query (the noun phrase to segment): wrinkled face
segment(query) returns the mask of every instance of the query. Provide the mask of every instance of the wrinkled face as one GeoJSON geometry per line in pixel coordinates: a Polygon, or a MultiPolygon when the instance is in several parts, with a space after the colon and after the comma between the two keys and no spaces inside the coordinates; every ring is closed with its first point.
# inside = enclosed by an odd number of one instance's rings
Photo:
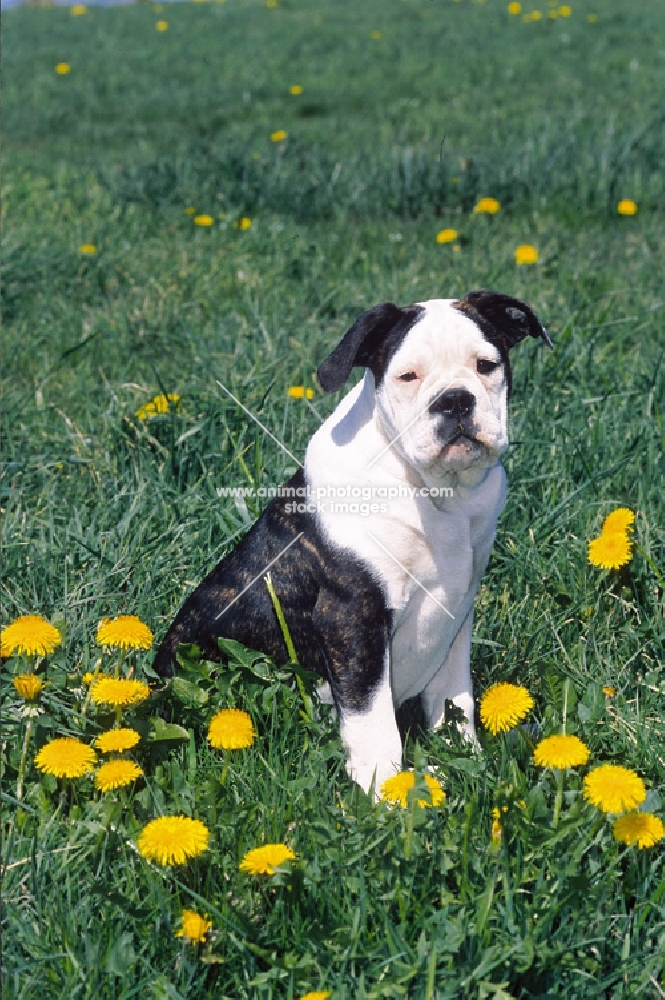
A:
{"type": "Polygon", "coordinates": [[[492,467],[508,445],[506,420],[507,414],[508,372],[497,347],[490,343],[473,320],[452,305],[454,300],[432,300],[419,304],[425,309],[420,319],[412,326],[391,358],[377,389],[376,401],[379,418],[394,447],[417,469],[437,480],[451,472],[492,467]]]}

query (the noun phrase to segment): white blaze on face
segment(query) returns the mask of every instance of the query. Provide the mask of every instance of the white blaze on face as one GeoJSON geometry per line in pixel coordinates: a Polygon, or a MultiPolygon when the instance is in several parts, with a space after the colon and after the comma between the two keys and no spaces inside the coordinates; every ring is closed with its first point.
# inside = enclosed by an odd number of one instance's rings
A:
{"type": "MultiPolygon", "coordinates": [[[[455,300],[432,300],[422,304],[426,310],[421,320],[414,325],[389,363],[377,395],[377,413],[386,433],[410,464],[422,470],[440,466],[442,470],[461,469],[474,465],[492,466],[507,446],[507,388],[505,374],[498,349],[486,340],[478,326],[452,305],[455,300]],[[464,389],[474,397],[474,408],[467,422],[470,433],[447,443],[443,436],[444,418],[430,411],[431,402],[451,389],[464,389]]],[[[453,423],[448,419],[449,432],[454,436],[456,431],[453,423]]]]}

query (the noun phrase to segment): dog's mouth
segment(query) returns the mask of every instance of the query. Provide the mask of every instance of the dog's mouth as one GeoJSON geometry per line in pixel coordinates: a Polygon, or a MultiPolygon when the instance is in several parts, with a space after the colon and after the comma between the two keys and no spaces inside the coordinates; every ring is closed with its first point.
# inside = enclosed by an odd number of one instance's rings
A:
{"type": "Polygon", "coordinates": [[[485,450],[485,446],[472,434],[460,427],[448,440],[443,446],[441,456],[444,462],[457,462],[467,460],[473,460],[481,452],[485,450]]]}

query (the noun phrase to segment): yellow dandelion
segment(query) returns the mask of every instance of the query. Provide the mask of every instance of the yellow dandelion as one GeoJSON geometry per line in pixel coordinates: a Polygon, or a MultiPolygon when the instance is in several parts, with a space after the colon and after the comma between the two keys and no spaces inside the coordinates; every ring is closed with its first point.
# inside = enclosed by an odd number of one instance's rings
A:
{"type": "Polygon", "coordinates": [[[270,134],[271,141],[276,143],[283,142],[287,137],[287,133],[285,130],[281,129],[275,131],[270,134]]]}
{"type": "Polygon", "coordinates": [[[638,210],[638,206],[634,200],[626,198],[620,200],[617,206],[617,213],[624,216],[632,216],[636,214],[638,210]]]}
{"type": "Polygon", "coordinates": [[[177,412],[180,408],[180,395],[173,393],[166,394],[159,394],[150,401],[140,407],[136,412],[138,419],[145,420],[154,416],[165,414],[173,410],[177,412]]]}
{"type": "Polygon", "coordinates": [[[296,855],[287,845],[279,843],[277,844],[269,844],[248,851],[244,856],[239,866],[240,870],[253,875],[266,874],[273,875],[275,868],[287,861],[295,859],[296,855]]]}
{"type": "Polygon", "coordinates": [[[604,694],[608,697],[614,697],[616,693],[616,688],[613,686],[603,686],[602,690],[604,694]]]}
{"type": "Polygon", "coordinates": [[[603,764],[592,770],[584,779],[584,797],[593,805],[607,813],[620,813],[634,809],[646,799],[646,792],[642,779],[633,771],[619,765],[603,764]]]}
{"type": "Polygon", "coordinates": [[[652,847],[665,836],[665,827],[660,818],[650,813],[633,812],[620,817],[613,823],[613,835],[616,840],[628,845],[634,844],[640,849],[652,847]]]}
{"type": "Polygon", "coordinates": [[[208,740],[214,748],[227,750],[249,748],[252,744],[256,735],[251,718],[247,713],[241,710],[232,708],[233,709],[222,709],[211,719],[208,734],[208,740]]]}
{"type": "Polygon", "coordinates": [[[154,637],[149,627],[136,616],[132,615],[121,615],[112,620],[108,619],[103,619],[98,626],[97,641],[100,645],[124,649],[149,649],[153,642],[154,637]]]}
{"type": "Polygon", "coordinates": [[[208,848],[209,831],[201,821],[179,815],[169,817],[162,817],[148,823],[141,833],[138,840],[138,849],[141,856],[148,860],[152,860],[164,866],[174,864],[183,864],[190,858],[197,857],[208,848]]]}
{"type": "Polygon", "coordinates": [[[572,13],[572,8],[568,5],[563,5],[559,7],[558,12],[561,17],[570,17],[572,13]]]}
{"type": "Polygon", "coordinates": [[[35,764],[38,769],[59,778],[78,778],[93,770],[97,758],[94,750],[77,739],[72,737],[56,738],[44,745],[35,757],[35,764]]]}
{"type": "Polygon", "coordinates": [[[617,508],[605,517],[601,530],[601,534],[613,532],[626,532],[633,529],[635,519],[635,515],[633,511],[627,508],[617,508]]]}
{"type": "Polygon", "coordinates": [[[190,215],[195,215],[196,213],[196,208],[192,206],[188,206],[183,209],[185,214],[190,215]]]}
{"type": "Polygon", "coordinates": [[[84,16],[87,12],[87,7],[82,4],[75,4],[70,9],[70,16],[84,16]]]}
{"type": "Polygon", "coordinates": [[[539,257],[537,249],[531,245],[525,244],[517,247],[515,251],[515,260],[517,265],[527,265],[536,263],[539,257]]]}
{"type": "Polygon", "coordinates": [[[0,632],[0,657],[9,657],[16,653],[31,656],[37,655],[44,656],[53,652],[55,648],[63,642],[60,632],[41,615],[24,615],[17,618],[0,632]]]}
{"type": "Polygon", "coordinates": [[[295,84],[290,87],[289,91],[292,96],[297,96],[303,93],[303,88],[301,85],[295,84]]]}
{"type": "MultiPolygon", "coordinates": [[[[380,791],[381,798],[389,803],[399,804],[402,808],[406,808],[408,801],[408,793],[415,785],[415,775],[413,771],[402,771],[383,782],[380,791]]],[[[446,797],[439,781],[426,773],[423,777],[430,793],[430,801],[418,798],[417,803],[420,807],[439,806],[446,797]]]]}
{"type": "Polygon", "coordinates": [[[480,705],[480,714],[483,724],[494,735],[509,730],[525,717],[534,704],[533,699],[526,688],[503,682],[499,682],[491,686],[482,697],[480,705]]]}
{"type": "Polygon", "coordinates": [[[236,224],[237,228],[238,228],[242,231],[246,231],[250,229],[252,225],[252,220],[247,217],[241,217],[236,224]]]}
{"type": "Polygon", "coordinates": [[[538,21],[542,19],[542,13],[541,11],[536,9],[531,12],[531,20],[534,21],[538,21]]]}
{"type": "Polygon", "coordinates": [[[314,397],[314,390],[310,388],[306,388],[303,386],[292,386],[287,389],[287,395],[292,398],[296,399],[300,399],[304,398],[311,399],[314,397]]]}
{"type": "Polygon", "coordinates": [[[13,682],[15,688],[18,694],[26,701],[33,701],[38,697],[43,687],[43,682],[36,674],[22,674],[14,677],[13,682]]]}
{"type": "Polygon", "coordinates": [[[599,537],[588,542],[588,560],[594,566],[608,570],[617,569],[629,563],[632,557],[632,543],[626,532],[602,532],[599,537]]]}
{"type": "Polygon", "coordinates": [[[436,238],[436,242],[440,244],[445,244],[453,242],[458,238],[458,232],[452,228],[444,228],[437,233],[436,238]]]}
{"type": "Polygon", "coordinates": [[[100,734],[95,741],[95,745],[102,753],[119,752],[123,752],[134,747],[140,740],[140,735],[137,731],[130,728],[117,728],[104,733],[100,734]]]}
{"type": "Polygon", "coordinates": [[[71,65],[65,62],[59,62],[55,67],[55,72],[59,75],[68,75],[71,71],[71,65]]]}
{"type": "Polygon", "coordinates": [[[123,759],[117,759],[102,764],[95,774],[95,787],[104,793],[130,784],[144,773],[140,766],[131,760],[123,759]]]}
{"type": "Polygon", "coordinates": [[[214,219],[211,215],[205,214],[201,214],[195,216],[193,221],[195,225],[202,227],[211,227],[214,223],[214,219]]]}
{"type": "Polygon", "coordinates": [[[97,251],[96,245],[92,244],[82,244],[79,248],[80,253],[90,256],[95,255],[97,251]]]}
{"type": "Polygon", "coordinates": [[[332,995],[331,991],[324,990],[322,991],[310,991],[298,999],[300,1000],[328,1000],[332,995]]]}
{"type": "Polygon", "coordinates": [[[278,7],[279,5],[278,0],[266,0],[265,5],[266,7],[270,9],[274,9],[278,7]]]}
{"type": "Polygon", "coordinates": [[[476,204],[473,210],[474,214],[488,214],[492,215],[498,213],[500,210],[500,204],[498,200],[492,197],[482,197],[476,204]]]}
{"type": "Polygon", "coordinates": [[[93,672],[87,671],[82,676],[81,680],[84,685],[89,686],[93,680],[95,676],[93,672]]]}
{"type": "Polygon", "coordinates": [[[514,1],[508,4],[508,12],[512,15],[518,15],[521,13],[522,9],[521,3],[514,1]]]}
{"type": "Polygon", "coordinates": [[[573,735],[554,735],[544,739],[539,743],[534,752],[534,763],[538,766],[550,768],[564,769],[586,764],[590,755],[590,751],[578,737],[573,735]]]}
{"type": "Polygon", "coordinates": [[[118,679],[102,674],[90,688],[91,698],[95,704],[105,704],[117,708],[136,705],[148,698],[150,694],[149,686],[141,681],[130,679],[118,679]]]}
{"type": "Polygon", "coordinates": [[[371,32],[371,36],[370,37],[374,40],[380,40],[382,37],[382,32],[378,30],[375,30],[371,32]]]}
{"type": "Polygon", "coordinates": [[[169,23],[165,20],[160,20],[156,22],[155,27],[158,32],[163,32],[167,31],[169,27],[169,23]]]}
{"type": "Polygon", "coordinates": [[[183,909],[181,917],[181,925],[174,935],[177,937],[183,937],[192,943],[200,943],[205,941],[206,934],[212,927],[212,921],[190,909],[183,909]]]}
{"type": "Polygon", "coordinates": [[[559,15],[559,14],[558,10],[549,10],[548,15],[549,19],[553,20],[558,19],[559,15]]]}

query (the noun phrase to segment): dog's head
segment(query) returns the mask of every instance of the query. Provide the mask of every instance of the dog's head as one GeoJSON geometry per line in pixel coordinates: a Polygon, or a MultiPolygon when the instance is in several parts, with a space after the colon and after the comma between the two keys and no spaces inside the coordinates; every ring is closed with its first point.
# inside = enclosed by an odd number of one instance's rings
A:
{"type": "Polygon", "coordinates": [[[460,300],[431,300],[401,308],[389,302],[378,305],[361,315],[317,371],[322,388],[331,392],[341,388],[354,366],[365,366],[372,372],[375,384],[377,417],[394,448],[414,467],[429,478],[438,479],[447,474],[491,467],[508,445],[506,411],[511,382],[509,349],[529,335],[553,347],[548,334],[530,308],[518,299],[490,291],[472,291],[460,300]]]}

